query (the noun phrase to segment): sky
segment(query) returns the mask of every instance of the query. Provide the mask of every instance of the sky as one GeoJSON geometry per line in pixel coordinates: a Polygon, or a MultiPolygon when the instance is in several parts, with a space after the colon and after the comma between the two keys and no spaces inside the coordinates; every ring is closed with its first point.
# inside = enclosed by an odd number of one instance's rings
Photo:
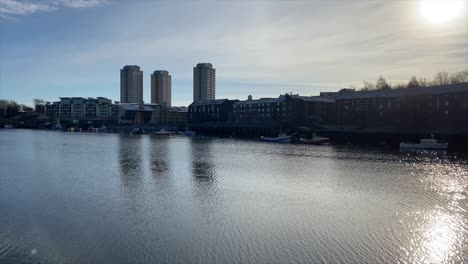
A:
{"type": "Polygon", "coordinates": [[[344,87],[361,86],[363,81],[374,81],[381,75],[391,83],[407,82],[412,75],[431,79],[439,71],[455,72],[468,69],[468,0],[446,0],[456,4],[454,9],[434,8],[424,9],[431,0],[377,1],[241,1],[65,0],[0,0],[0,97],[31,105],[34,97],[54,102],[60,97],[107,97],[118,102],[120,94],[120,69],[125,65],[139,65],[144,73],[144,101],[150,103],[150,74],[156,70],[168,70],[172,76],[172,105],[189,105],[193,98],[193,67],[199,62],[211,62],[216,70],[216,98],[246,99],[249,94],[255,98],[274,97],[289,92],[305,95],[317,95],[321,92],[337,91],[344,87]]]}

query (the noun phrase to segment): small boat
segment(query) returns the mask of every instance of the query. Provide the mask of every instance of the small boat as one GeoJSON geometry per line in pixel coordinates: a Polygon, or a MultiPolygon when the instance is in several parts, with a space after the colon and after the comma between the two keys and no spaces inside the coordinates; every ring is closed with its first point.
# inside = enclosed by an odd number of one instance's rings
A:
{"type": "Polygon", "coordinates": [[[177,135],[186,136],[192,137],[195,136],[195,131],[185,131],[181,132],[183,131],[179,131],[178,130],[177,135]]]}
{"type": "Polygon", "coordinates": [[[407,143],[401,142],[400,145],[400,149],[429,149],[446,150],[448,147],[448,143],[443,143],[439,142],[433,138],[433,135],[432,138],[428,139],[422,139],[421,138],[420,143],[407,143]]]}
{"type": "Polygon", "coordinates": [[[302,143],[309,144],[318,145],[325,144],[330,142],[330,138],[317,136],[314,133],[311,139],[308,139],[300,138],[300,142],[302,143]]]}
{"type": "Polygon", "coordinates": [[[99,127],[101,128],[97,128],[94,130],[98,133],[101,133],[108,132],[108,128],[104,126],[99,127]]]}
{"type": "Polygon", "coordinates": [[[58,119],[57,120],[56,124],[51,128],[54,130],[62,130],[63,128],[60,123],[58,119]]]}
{"type": "Polygon", "coordinates": [[[13,129],[14,127],[14,125],[12,124],[8,124],[4,125],[4,128],[7,129],[13,129]]]}
{"type": "Polygon", "coordinates": [[[271,142],[277,142],[281,143],[285,142],[289,142],[291,141],[291,137],[286,135],[285,133],[281,133],[277,136],[279,137],[267,137],[261,136],[260,139],[264,141],[271,142]]]}
{"type": "Polygon", "coordinates": [[[131,130],[130,133],[132,135],[138,135],[143,134],[146,132],[141,128],[135,128],[131,130]]]}
{"type": "Polygon", "coordinates": [[[171,135],[175,134],[175,132],[166,130],[165,129],[161,129],[161,130],[155,132],[154,134],[159,135],[167,136],[171,136],[171,135]]]}

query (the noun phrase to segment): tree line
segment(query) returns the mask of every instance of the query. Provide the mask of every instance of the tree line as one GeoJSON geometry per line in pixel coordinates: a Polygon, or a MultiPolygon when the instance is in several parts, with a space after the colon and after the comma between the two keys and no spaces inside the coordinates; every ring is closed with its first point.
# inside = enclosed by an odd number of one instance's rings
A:
{"type": "Polygon", "coordinates": [[[0,117],[4,117],[6,118],[13,117],[17,115],[21,112],[26,112],[33,111],[33,108],[23,104],[19,104],[15,101],[11,100],[0,99],[0,117]]]}
{"type": "Polygon", "coordinates": [[[377,82],[365,81],[363,82],[363,86],[359,88],[352,86],[350,87],[358,90],[365,91],[385,89],[413,88],[418,87],[424,87],[441,85],[461,83],[468,82],[468,69],[463,71],[457,72],[449,74],[448,72],[443,71],[437,73],[432,81],[428,80],[425,78],[417,78],[416,76],[412,76],[407,83],[398,83],[393,85],[387,81],[384,77],[380,76],[376,81],[377,82]]]}

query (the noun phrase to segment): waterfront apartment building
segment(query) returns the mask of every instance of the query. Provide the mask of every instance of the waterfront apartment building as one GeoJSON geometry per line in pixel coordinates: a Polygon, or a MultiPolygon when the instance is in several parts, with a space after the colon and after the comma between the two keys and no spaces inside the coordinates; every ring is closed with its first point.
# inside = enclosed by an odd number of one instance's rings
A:
{"type": "Polygon", "coordinates": [[[162,70],[158,70],[151,74],[151,104],[164,104],[168,107],[171,107],[171,76],[168,71],[162,70]]]}
{"type": "Polygon", "coordinates": [[[306,126],[314,128],[318,127],[325,121],[330,119],[329,114],[333,112],[333,108],[335,101],[333,98],[329,98],[318,96],[304,96],[289,94],[285,94],[275,98],[262,98],[253,100],[250,96],[248,100],[236,102],[233,106],[233,120],[236,126],[243,127],[293,128],[297,126],[306,126]]]}
{"type": "Polygon", "coordinates": [[[193,101],[204,100],[215,100],[215,94],[216,86],[215,88],[216,78],[216,72],[211,63],[199,63],[194,68],[193,75],[193,101]]]}
{"type": "Polygon", "coordinates": [[[369,131],[378,131],[395,132],[409,131],[414,132],[447,133],[468,133],[468,82],[436,86],[393,89],[384,89],[369,91],[355,91],[347,89],[340,92],[335,96],[336,104],[336,124],[340,129],[345,130],[367,129],[369,131]]]}
{"type": "Polygon", "coordinates": [[[239,101],[238,100],[218,99],[216,100],[199,100],[195,101],[189,106],[188,113],[188,121],[191,125],[208,126],[218,123],[223,123],[228,122],[232,119],[233,104],[239,101]]]}
{"type": "Polygon", "coordinates": [[[120,71],[120,103],[143,103],[143,72],[141,71],[139,66],[135,65],[126,65],[120,71]]]}
{"type": "Polygon", "coordinates": [[[119,106],[117,103],[113,105],[110,99],[102,97],[93,98],[73,97],[61,97],[59,101],[51,103],[47,102],[44,106],[44,113],[48,116],[49,120],[54,121],[58,120],[63,121],[70,121],[77,122],[81,121],[116,120],[119,112],[119,106]]]}

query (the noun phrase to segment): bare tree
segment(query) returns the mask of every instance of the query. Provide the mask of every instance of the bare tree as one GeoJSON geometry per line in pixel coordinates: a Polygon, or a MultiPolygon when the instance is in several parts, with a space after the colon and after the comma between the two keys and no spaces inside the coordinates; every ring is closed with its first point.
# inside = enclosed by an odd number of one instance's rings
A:
{"type": "Polygon", "coordinates": [[[375,86],[372,82],[366,81],[364,81],[363,84],[363,88],[361,88],[361,91],[366,91],[375,90],[375,86]]]}
{"type": "Polygon", "coordinates": [[[468,82],[468,70],[464,70],[466,71],[461,71],[450,75],[450,83],[453,83],[451,84],[457,83],[468,82]]]}
{"type": "Polygon", "coordinates": [[[0,99],[0,116],[7,117],[16,115],[16,114],[18,111],[19,107],[16,101],[0,99]]]}
{"type": "Polygon", "coordinates": [[[429,86],[429,84],[427,80],[425,79],[427,78],[420,78],[418,82],[420,86],[421,87],[425,87],[429,86]]]}
{"type": "Polygon", "coordinates": [[[402,83],[398,83],[394,85],[392,85],[393,90],[394,89],[400,89],[409,87],[406,85],[408,84],[402,83]]]}
{"type": "Polygon", "coordinates": [[[443,85],[448,84],[450,83],[449,74],[446,72],[445,71],[437,73],[433,81],[433,85],[443,85]]]}
{"type": "Polygon", "coordinates": [[[387,82],[385,78],[381,76],[377,79],[376,84],[376,89],[390,89],[391,87],[387,82]]]}
{"type": "Polygon", "coordinates": [[[407,87],[408,88],[420,87],[420,85],[416,77],[414,76],[413,75],[410,79],[408,84],[407,87]]]}
{"type": "Polygon", "coordinates": [[[33,100],[33,104],[36,105],[45,104],[45,100],[36,98],[34,99],[33,100]]]}

